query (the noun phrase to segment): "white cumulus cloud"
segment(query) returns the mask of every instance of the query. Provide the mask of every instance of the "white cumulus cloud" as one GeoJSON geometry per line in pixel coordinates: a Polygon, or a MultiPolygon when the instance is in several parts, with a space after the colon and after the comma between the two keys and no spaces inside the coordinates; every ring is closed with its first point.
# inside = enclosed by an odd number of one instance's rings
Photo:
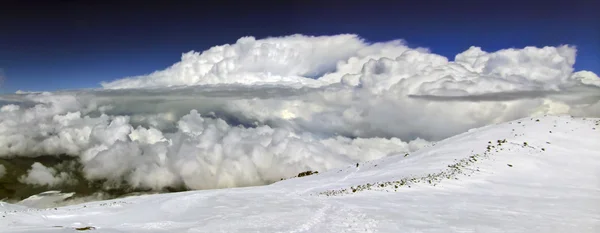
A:
{"type": "Polygon", "coordinates": [[[37,185],[47,186],[52,187],[57,186],[65,182],[72,182],[70,175],[65,172],[61,172],[54,168],[47,167],[42,164],[38,162],[35,162],[28,171],[27,174],[19,178],[20,182],[28,184],[37,185]]]}
{"type": "MultiPolygon", "coordinates": [[[[235,44],[216,46],[206,51],[184,53],[181,61],[164,70],[145,75],[103,83],[103,89],[48,93],[20,93],[0,96],[0,157],[54,155],[68,155],[80,159],[83,174],[87,179],[107,181],[106,185],[118,185],[157,190],[169,187],[195,189],[219,188],[266,184],[308,170],[323,170],[419,149],[435,141],[481,126],[528,116],[551,114],[569,114],[579,116],[600,117],[600,82],[597,75],[588,71],[574,71],[577,49],[572,46],[514,48],[488,52],[474,46],[450,59],[423,48],[409,48],[400,40],[369,44],[356,35],[314,36],[294,35],[261,39],[246,37],[239,39],[235,44]]],[[[35,167],[37,183],[52,184],[63,176],[50,168],[43,168],[35,167]]]]}
{"type": "Polygon", "coordinates": [[[193,51],[183,54],[181,62],[177,63],[165,70],[155,72],[147,76],[134,77],[103,83],[104,88],[125,88],[156,87],[186,85],[236,83],[246,84],[261,83],[286,83],[307,85],[319,83],[304,76],[316,76],[334,70],[338,61],[347,59],[355,54],[359,49],[364,47],[365,43],[355,35],[322,36],[316,37],[296,35],[286,37],[257,40],[253,37],[242,37],[233,45],[216,46],[201,53],[193,51]]]}

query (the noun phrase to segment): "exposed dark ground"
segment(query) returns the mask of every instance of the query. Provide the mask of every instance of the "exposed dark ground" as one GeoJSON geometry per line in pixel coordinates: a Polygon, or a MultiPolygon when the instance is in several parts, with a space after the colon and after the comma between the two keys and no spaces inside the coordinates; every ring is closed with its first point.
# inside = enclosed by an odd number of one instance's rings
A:
{"type": "MultiPolygon", "coordinates": [[[[0,162],[6,169],[6,174],[0,178],[0,200],[10,202],[17,202],[33,195],[52,190],[56,190],[65,193],[76,193],[71,199],[85,197],[95,196],[100,199],[111,199],[130,195],[136,193],[150,193],[150,190],[141,190],[132,188],[122,184],[114,185],[109,185],[103,180],[90,181],[85,179],[82,172],[82,167],[77,158],[69,156],[40,156],[36,157],[22,157],[0,158],[0,162]],[[32,185],[21,182],[20,178],[26,175],[34,162],[39,162],[45,166],[54,168],[60,172],[67,172],[70,176],[69,182],[64,182],[56,186],[52,187],[45,185],[32,185]]],[[[179,191],[185,191],[181,189],[172,189],[168,190],[163,190],[166,192],[179,191]]]]}

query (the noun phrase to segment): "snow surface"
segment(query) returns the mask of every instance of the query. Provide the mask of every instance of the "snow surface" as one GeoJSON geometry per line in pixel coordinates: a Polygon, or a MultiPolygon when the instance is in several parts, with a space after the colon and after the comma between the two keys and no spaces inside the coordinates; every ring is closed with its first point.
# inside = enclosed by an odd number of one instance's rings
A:
{"type": "MultiPolygon", "coordinates": [[[[581,117],[600,117],[600,78],[592,72],[574,70],[578,50],[572,45],[514,48],[486,51],[474,46],[452,57],[446,57],[422,48],[411,48],[402,40],[372,43],[352,34],[314,36],[298,35],[265,38],[243,37],[231,44],[218,45],[204,51],[193,51],[183,54],[180,61],[165,69],[144,75],[103,82],[102,88],[49,92],[19,92],[9,95],[0,95],[0,158],[32,159],[41,156],[72,156],[73,162],[27,165],[27,174],[19,175],[18,183],[51,188],[98,181],[104,189],[128,189],[161,191],[167,189],[192,190],[263,185],[309,170],[323,170],[414,151],[428,144],[478,127],[522,118],[549,115],[571,115],[581,117]]],[[[15,171],[7,167],[7,175],[15,171]]]]}
{"type": "Polygon", "coordinates": [[[47,209],[37,209],[0,202],[0,228],[2,232],[76,232],[75,228],[94,227],[93,232],[600,232],[600,119],[575,118],[568,116],[547,116],[536,118],[528,118],[471,130],[410,154],[399,154],[353,166],[336,169],[305,177],[289,179],[266,186],[198,191],[140,196],[47,209]]]}

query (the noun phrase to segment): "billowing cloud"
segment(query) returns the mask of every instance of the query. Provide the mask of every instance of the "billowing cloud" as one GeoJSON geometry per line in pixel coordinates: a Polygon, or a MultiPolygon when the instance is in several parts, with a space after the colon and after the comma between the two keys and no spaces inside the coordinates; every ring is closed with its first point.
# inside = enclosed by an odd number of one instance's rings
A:
{"type": "Polygon", "coordinates": [[[194,51],[183,54],[180,62],[165,70],[155,72],[147,76],[133,77],[102,84],[106,88],[124,88],[157,87],[187,85],[237,83],[245,84],[266,83],[285,83],[307,85],[315,85],[318,81],[305,76],[318,76],[335,69],[337,62],[349,58],[366,45],[361,39],[354,35],[347,35],[312,37],[295,35],[285,37],[257,40],[253,37],[242,37],[233,45],[216,46],[206,51],[199,53],[194,51]]]}
{"type": "MultiPolygon", "coordinates": [[[[130,116],[111,116],[93,111],[83,117],[81,112],[68,112],[56,115],[42,114],[63,108],[60,101],[51,101],[46,98],[48,104],[40,104],[32,108],[22,109],[17,105],[5,105],[0,113],[3,117],[3,137],[0,156],[30,156],[54,154],[64,154],[79,157],[85,179],[104,181],[108,187],[123,185],[134,188],[160,190],[166,188],[179,188],[198,189],[232,187],[267,184],[306,170],[325,170],[351,163],[384,157],[393,153],[408,152],[427,145],[423,140],[406,143],[398,139],[373,138],[369,139],[353,139],[342,137],[328,138],[306,133],[295,132],[284,128],[273,128],[267,125],[251,127],[232,125],[220,118],[202,116],[195,109],[180,117],[164,117],[173,127],[160,130],[152,126],[153,119],[133,127],[130,116]]],[[[25,183],[54,186],[61,183],[69,175],[36,163],[26,177],[20,180],[25,183]]],[[[82,103],[81,109],[88,109],[86,103],[82,103]]],[[[57,99],[66,99],[57,95],[57,99]]]]}
{"type": "Polygon", "coordinates": [[[70,175],[65,172],[61,172],[54,168],[47,167],[42,164],[38,162],[35,162],[28,171],[26,175],[22,176],[19,180],[23,183],[35,185],[54,187],[62,184],[68,182],[74,182],[70,176],[70,175]]]}
{"type": "MultiPolygon", "coordinates": [[[[579,116],[600,117],[600,80],[593,72],[573,70],[577,49],[567,45],[555,47],[530,47],[487,52],[474,46],[450,59],[430,52],[423,48],[409,48],[400,40],[370,44],[354,35],[320,36],[293,35],[285,37],[259,39],[245,37],[230,45],[217,46],[203,52],[190,52],[183,55],[181,61],[166,69],[151,74],[103,83],[104,89],[48,93],[20,93],[2,96],[0,114],[0,157],[18,156],[61,155],[65,154],[79,158],[85,179],[103,181],[109,186],[119,185],[156,190],[167,188],[205,189],[266,184],[308,170],[325,170],[340,166],[416,150],[436,141],[477,127],[523,117],[548,114],[569,114],[579,116]]],[[[59,174],[45,171],[45,176],[55,179],[59,174]]]]}

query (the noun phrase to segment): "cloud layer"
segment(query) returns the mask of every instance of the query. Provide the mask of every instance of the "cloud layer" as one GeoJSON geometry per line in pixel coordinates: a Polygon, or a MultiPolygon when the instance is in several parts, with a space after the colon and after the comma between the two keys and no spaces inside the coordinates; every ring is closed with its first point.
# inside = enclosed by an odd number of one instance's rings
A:
{"type": "MultiPolygon", "coordinates": [[[[219,118],[206,118],[193,109],[176,121],[174,128],[163,132],[154,127],[132,126],[129,116],[110,116],[103,114],[96,117],[82,116],[80,111],[49,115],[63,108],[58,105],[64,102],[64,97],[58,97],[58,101],[22,110],[18,105],[7,105],[2,108],[4,133],[0,148],[4,148],[0,156],[31,156],[52,154],[78,156],[83,166],[83,173],[88,180],[104,180],[109,187],[124,185],[136,188],[157,190],[183,187],[191,189],[221,188],[265,184],[308,170],[325,170],[351,163],[383,157],[393,153],[407,152],[428,145],[424,140],[418,140],[408,143],[395,139],[372,138],[368,139],[353,139],[342,137],[326,138],[318,137],[309,133],[299,134],[283,128],[275,128],[265,125],[253,127],[234,126],[219,118]]],[[[69,175],[54,168],[49,168],[39,163],[35,163],[21,181],[29,184],[53,186],[68,181],[69,175]]]]}
{"type": "MultiPolygon", "coordinates": [[[[103,83],[104,89],[49,93],[22,93],[2,96],[0,112],[0,157],[54,155],[65,154],[79,158],[84,176],[90,180],[99,180],[112,187],[121,185],[154,190],[169,188],[205,189],[266,184],[308,170],[325,170],[358,162],[416,150],[436,141],[477,127],[523,117],[548,114],[565,114],[600,117],[600,78],[589,71],[573,72],[577,49],[571,46],[514,49],[486,52],[477,47],[471,47],[451,60],[422,48],[409,48],[400,40],[378,43],[368,43],[355,35],[319,36],[292,35],[285,37],[259,39],[245,37],[230,45],[217,46],[201,53],[192,51],[183,55],[181,61],[166,69],[151,74],[103,83]]],[[[51,185],[69,180],[55,169],[34,164],[24,182],[51,185]]]]}

